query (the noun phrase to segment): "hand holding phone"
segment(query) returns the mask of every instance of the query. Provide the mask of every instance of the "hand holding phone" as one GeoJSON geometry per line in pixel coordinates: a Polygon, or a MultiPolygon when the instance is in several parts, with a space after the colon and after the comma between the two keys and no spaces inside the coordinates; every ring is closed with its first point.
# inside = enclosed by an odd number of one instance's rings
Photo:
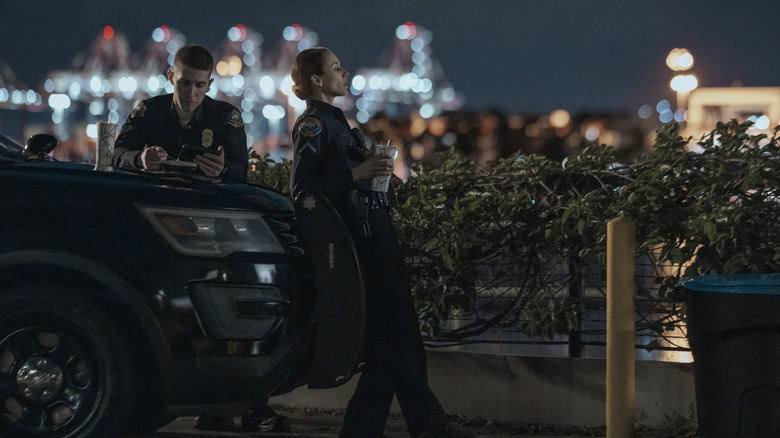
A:
{"type": "Polygon", "coordinates": [[[201,155],[205,153],[209,153],[216,154],[217,152],[213,149],[208,148],[200,146],[194,146],[189,144],[185,144],[182,148],[178,156],[178,160],[183,161],[193,161],[196,156],[201,155]]]}
{"type": "Polygon", "coordinates": [[[193,161],[204,175],[210,177],[216,177],[220,176],[225,167],[225,163],[224,150],[222,146],[219,146],[216,151],[209,150],[207,154],[196,155],[193,161]]]}

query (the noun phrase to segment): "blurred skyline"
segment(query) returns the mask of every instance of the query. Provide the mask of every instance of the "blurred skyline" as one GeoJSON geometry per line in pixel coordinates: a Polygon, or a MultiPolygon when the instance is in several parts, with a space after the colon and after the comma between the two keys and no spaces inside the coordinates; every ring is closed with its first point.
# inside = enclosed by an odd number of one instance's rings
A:
{"type": "Polygon", "coordinates": [[[331,48],[350,72],[374,65],[382,53],[390,48],[398,26],[410,20],[433,33],[431,46],[454,88],[466,96],[466,108],[474,110],[494,108],[511,113],[547,113],[557,109],[580,111],[637,111],[640,106],[675,97],[668,83],[675,74],[664,64],[669,51],[680,46],[690,50],[695,60],[690,72],[698,77],[699,87],[750,86],[780,86],[778,75],[780,36],[774,24],[780,10],[780,2],[768,0],[742,1],[713,0],[632,2],[612,0],[572,0],[520,1],[506,0],[362,1],[320,2],[296,0],[277,2],[238,0],[228,3],[187,0],[158,1],[152,0],[88,2],[84,0],[56,1],[33,0],[22,2],[0,0],[4,20],[0,30],[0,60],[5,61],[28,87],[39,88],[49,71],[70,69],[71,60],[109,25],[126,35],[133,51],[140,52],[155,28],[164,25],[178,30],[191,42],[215,50],[226,37],[227,30],[239,23],[258,31],[264,38],[262,49],[267,52],[282,36],[283,29],[296,22],[319,34],[319,44],[331,48]]]}

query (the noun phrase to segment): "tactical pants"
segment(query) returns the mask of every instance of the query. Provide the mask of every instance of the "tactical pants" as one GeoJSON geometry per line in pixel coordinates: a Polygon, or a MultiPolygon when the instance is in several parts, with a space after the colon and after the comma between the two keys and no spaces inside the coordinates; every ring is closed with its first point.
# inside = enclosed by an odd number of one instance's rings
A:
{"type": "Polygon", "coordinates": [[[447,418],[440,403],[429,388],[425,353],[413,304],[406,271],[391,224],[388,209],[371,210],[369,219],[371,230],[371,236],[354,236],[366,285],[367,330],[364,352],[365,365],[355,392],[350,400],[340,437],[381,437],[383,432],[394,395],[397,397],[411,436],[417,438],[422,432],[440,429],[447,425],[447,418]]]}

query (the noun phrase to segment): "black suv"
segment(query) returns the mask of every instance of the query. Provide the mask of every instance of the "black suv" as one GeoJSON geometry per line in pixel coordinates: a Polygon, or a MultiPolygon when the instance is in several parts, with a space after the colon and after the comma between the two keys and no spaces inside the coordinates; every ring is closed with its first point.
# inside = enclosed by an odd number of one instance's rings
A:
{"type": "Polygon", "coordinates": [[[127,170],[97,171],[92,164],[59,162],[32,152],[29,144],[57,142],[49,136],[33,136],[26,149],[0,135],[0,433],[4,437],[103,437],[154,430],[177,416],[239,409],[264,396],[283,393],[307,383],[312,387],[331,387],[349,379],[359,358],[360,343],[338,338],[356,328],[336,324],[317,328],[315,315],[332,304],[331,313],[348,313],[363,304],[361,300],[338,295],[319,301],[312,261],[294,204],[273,189],[248,184],[218,183],[176,173],[127,170]]]}

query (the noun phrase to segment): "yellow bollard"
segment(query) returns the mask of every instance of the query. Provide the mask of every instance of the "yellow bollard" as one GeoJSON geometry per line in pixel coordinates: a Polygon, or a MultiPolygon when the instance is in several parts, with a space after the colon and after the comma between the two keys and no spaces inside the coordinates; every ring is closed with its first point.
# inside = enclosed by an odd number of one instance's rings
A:
{"type": "Polygon", "coordinates": [[[627,218],[617,218],[610,221],[607,226],[607,306],[606,321],[607,325],[606,360],[606,414],[607,438],[629,438],[634,436],[635,406],[635,226],[633,221],[627,218]]]}

